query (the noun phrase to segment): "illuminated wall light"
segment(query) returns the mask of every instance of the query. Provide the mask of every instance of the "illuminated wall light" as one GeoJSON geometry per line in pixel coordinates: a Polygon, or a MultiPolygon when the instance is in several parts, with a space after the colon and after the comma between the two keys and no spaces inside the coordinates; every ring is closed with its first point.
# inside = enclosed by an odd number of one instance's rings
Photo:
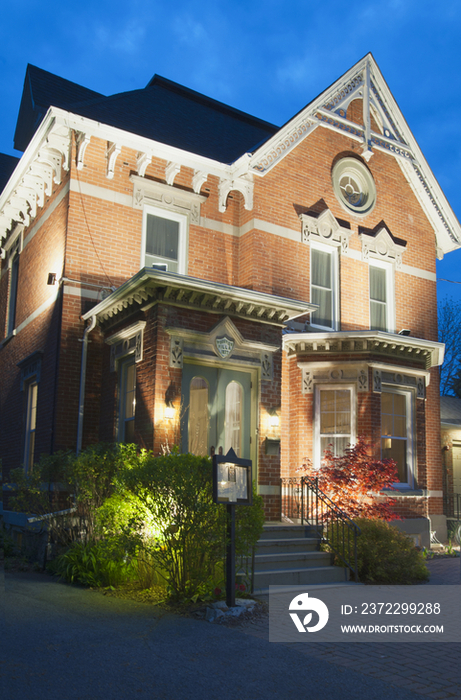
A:
{"type": "Polygon", "coordinates": [[[270,416],[269,420],[269,424],[271,428],[278,428],[280,423],[280,421],[279,416],[276,409],[271,409],[269,412],[269,416],[270,416]]]}
{"type": "Polygon", "coordinates": [[[170,420],[174,418],[175,410],[172,404],[167,404],[165,407],[164,412],[164,416],[166,420],[170,420]]]}

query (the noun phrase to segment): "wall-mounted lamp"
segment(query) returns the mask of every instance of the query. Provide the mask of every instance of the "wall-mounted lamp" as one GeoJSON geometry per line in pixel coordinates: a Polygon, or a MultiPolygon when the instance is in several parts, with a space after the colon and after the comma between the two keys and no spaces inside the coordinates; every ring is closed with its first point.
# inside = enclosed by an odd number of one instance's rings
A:
{"type": "Polygon", "coordinates": [[[409,329],[401,329],[398,334],[404,336],[410,336],[411,334],[411,330],[409,329]]]}
{"type": "Polygon", "coordinates": [[[170,420],[175,417],[174,416],[175,412],[174,406],[170,403],[169,403],[165,405],[164,414],[164,416],[166,420],[170,420]]]}
{"type": "Polygon", "coordinates": [[[392,439],[389,437],[387,437],[383,439],[383,449],[387,449],[385,450],[391,449],[392,443],[392,439]]]}
{"type": "Polygon", "coordinates": [[[50,272],[49,274],[48,272],[47,285],[52,286],[56,284],[57,278],[56,280],[57,276],[56,273],[54,273],[50,272]]]}
{"type": "Polygon", "coordinates": [[[269,422],[271,428],[275,428],[279,427],[280,421],[279,416],[276,409],[270,409],[268,412],[270,417],[269,422]]]}

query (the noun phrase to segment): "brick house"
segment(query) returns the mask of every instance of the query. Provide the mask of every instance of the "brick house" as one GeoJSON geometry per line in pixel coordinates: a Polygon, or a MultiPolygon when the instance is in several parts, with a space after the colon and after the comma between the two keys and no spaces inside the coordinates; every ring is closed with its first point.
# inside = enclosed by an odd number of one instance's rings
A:
{"type": "MultiPolygon", "coordinates": [[[[430,525],[444,539],[438,376],[444,348],[437,341],[435,258],[460,247],[461,229],[370,53],[280,128],[155,75],[144,89],[107,97],[28,65],[15,136],[21,160],[0,156],[2,265],[0,285],[1,371],[1,449],[4,485],[12,467],[30,469],[40,454],[106,440],[134,441],[158,453],[166,442],[203,455],[233,446],[241,457],[250,457],[269,520],[280,514],[280,477],[289,477],[308,458],[318,465],[328,444],[338,453],[362,434],[378,457],[394,457],[399,464],[398,512],[406,518],[402,527],[426,544],[430,525]]],[[[16,521],[4,486],[3,515],[6,522],[16,521]]]]}
{"type": "Polygon", "coordinates": [[[453,521],[451,531],[455,522],[458,526],[461,519],[461,399],[456,396],[440,396],[442,461],[444,478],[443,483],[444,487],[445,513],[449,521],[453,521]]]}

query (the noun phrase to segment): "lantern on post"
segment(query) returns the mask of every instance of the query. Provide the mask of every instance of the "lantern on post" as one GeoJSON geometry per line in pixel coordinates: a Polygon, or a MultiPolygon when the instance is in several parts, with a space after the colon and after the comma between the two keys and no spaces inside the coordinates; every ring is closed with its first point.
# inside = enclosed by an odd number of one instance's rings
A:
{"type": "Polygon", "coordinates": [[[226,533],[227,537],[226,554],[226,602],[229,607],[235,607],[235,505],[252,505],[252,460],[239,459],[231,447],[226,455],[213,455],[213,499],[215,503],[227,505],[227,522],[226,533]]]}

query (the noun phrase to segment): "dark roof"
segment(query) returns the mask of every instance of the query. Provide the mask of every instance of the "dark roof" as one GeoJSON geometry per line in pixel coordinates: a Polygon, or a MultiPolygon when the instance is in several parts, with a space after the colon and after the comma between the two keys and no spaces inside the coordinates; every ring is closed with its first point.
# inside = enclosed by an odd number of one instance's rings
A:
{"type": "Polygon", "coordinates": [[[246,152],[250,152],[278,131],[278,127],[219,102],[164,78],[155,75],[145,88],[106,97],[29,65],[27,71],[15,138],[15,147],[24,150],[49,106],[61,107],[74,113],[120,129],[226,163],[233,162],[246,152]]]}
{"type": "Polygon", "coordinates": [[[0,153],[0,193],[2,192],[8,181],[16,166],[19,161],[19,158],[12,156],[6,154],[0,153]]]}
{"type": "Polygon", "coordinates": [[[461,424],[461,399],[451,396],[440,396],[440,404],[441,422],[444,423],[461,424]]]}
{"type": "Polygon", "coordinates": [[[14,139],[14,145],[17,150],[24,151],[42,120],[51,105],[65,109],[74,103],[103,96],[99,93],[91,90],[32,65],[28,63],[24,84],[23,91],[14,139]]]}

